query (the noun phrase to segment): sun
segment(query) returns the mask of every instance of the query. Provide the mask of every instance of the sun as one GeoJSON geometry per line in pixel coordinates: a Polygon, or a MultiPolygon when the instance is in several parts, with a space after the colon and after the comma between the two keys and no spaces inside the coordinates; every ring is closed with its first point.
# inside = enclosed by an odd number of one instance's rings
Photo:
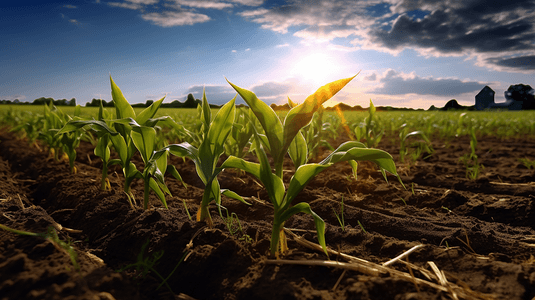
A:
{"type": "Polygon", "coordinates": [[[312,52],[302,55],[294,55],[295,59],[291,62],[290,73],[291,75],[300,79],[310,84],[318,87],[326,84],[332,81],[339,79],[342,69],[344,69],[343,65],[336,56],[323,52],[312,52]]]}

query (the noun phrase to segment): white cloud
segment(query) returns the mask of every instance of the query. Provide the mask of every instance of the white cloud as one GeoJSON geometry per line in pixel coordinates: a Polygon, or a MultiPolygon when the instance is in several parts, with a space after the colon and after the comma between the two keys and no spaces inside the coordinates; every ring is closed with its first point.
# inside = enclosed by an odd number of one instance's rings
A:
{"type": "Polygon", "coordinates": [[[277,48],[287,47],[291,46],[287,43],[283,44],[276,45],[277,48]]]}
{"type": "Polygon", "coordinates": [[[217,9],[219,10],[233,7],[233,5],[232,4],[218,1],[207,1],[187,0],[175,0],[175,2],[179,5],[189,7],[207,9],[217,9]]]}
{"type": "Polygon", "coordinates": [[[21,101],[25,100],[27,97],[23,95],[10,95],[6,96],[0,96],[0,100],[8,100],[12,101],[17,99],[21,101]]]}
{"type": "Polygon", "coordinates": [[[192,25],[198,23],[203,23],[209,21],[210,17],[206,15],[192,12],[184,11],[170,12],[172,11],[168,11],[161,13],[151,13],[143,14],[142,17],[145,20],[150,21],[156,25],[164,27],[180,26],[187,25],[192,25]]]}
{"type": "Polygon", "coordinates": [[[237,3],[242,5],[249,6],[259,6],[263,4],[264,2],[264,0],[229,0],[229,2],[237,3]]]}
{"type": "Polygon", "coordinates": [[[133,3],[128,3],[112,2],[108,2],[107,5],[114,7],[118,7],[135,10],[139,10],[143,9],[143,6],[139,4],[133,3]]]}
{"type": "Polygon", "coordinates": [[[128,2],[136,4],[149,5],[155,4],[159,2],[159,0],[125,0],[128,2]]]}
{"type": "Polygon", "coordinates": [[[71,9],[75,9],[78,7],[74,5],[70,5],[69,4],[62,6],[65,8],[71,9]]]}

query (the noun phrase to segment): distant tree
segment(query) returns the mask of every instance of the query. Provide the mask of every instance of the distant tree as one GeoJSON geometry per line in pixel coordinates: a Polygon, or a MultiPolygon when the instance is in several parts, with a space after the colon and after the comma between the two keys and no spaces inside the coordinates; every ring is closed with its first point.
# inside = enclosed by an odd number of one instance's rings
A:
{"type": "Polygon", "coordinates": [[[88,107],[99,107],[100,105],[101,100],[102,102],[103,107],[114,107],[113,101],[110,101],[108,104],[105,100],[99,99],[97,99],[93,98],[91,102],[87,102],[85,106],[88,107]]]}
{"type": "Polygon", "coordinates": [[[535,90],[529,85],[519,84],[509,86],[508,90],[504,92],[506,100],[522,102],[522,109],[535,109],[535,90]]]}
{"type": "Polygon", "coordinates": [[[188,94],[187,98],[183,106],[185,108],[197,108],[197,106],[201,104],[201,102],[200,100],[196,100],[192,94],[188,94]]]}

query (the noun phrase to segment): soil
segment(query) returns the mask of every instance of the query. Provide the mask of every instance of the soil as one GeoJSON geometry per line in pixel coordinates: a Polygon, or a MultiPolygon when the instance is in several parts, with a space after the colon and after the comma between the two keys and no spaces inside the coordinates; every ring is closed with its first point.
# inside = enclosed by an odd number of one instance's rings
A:
{"type": "MultiPolygon", "coordinates": [[[[250,206],[223,197],[223,207],[239,219],[240,229],[235,217],[230,230],[214,206],[211,211],[215,226],[208,228],[194,219],[203,190],[192,161],[172,158],[173,162],[187,184],[187,189],[171,177],[165,179],[173,195],[166,198],[170,209],[165,209],[155,196],[151,196],[152,209],[132,208],[122,190],[121,170],[110,170],[111,191],[99,190],[100,162],[89,143],[81,143],[76,162],[77,174],[70,174],[68,163],[55,161],[45,153],[3,130],[0,134],[0,224],[19,230],[43,233],[51,226],[56,227],[60,239],[69,243],[77,254],[78,271],[65,251],[44,238],[19,235],[0,229],[0,299],[430,299],[535,299],[535,170],[527,168],[519,159],[535,159],[535,139],[529,137],[510,139],[487,137],[478,140],[478,157],[484,168],[477,180],[467,180],[465,167],[458,158],[470,152],[469,137],[433,141],[435,154],[414,163],[399,164],[398,142],[385,138],[378,147],[393,154],[406,189],[391,175],[387,184],[373,164],[360,163],[356,181],[348,164],[338,164],[322,172],[305,188],[296,201],[306,201],[326,223],[326,239],[329,249],[370,262],[349,261],[345,255],[332,253],[328,256],[297,242],[303,239],[317,243],[313,218],[300,213],[289,219],[285,226],[300,238],[289,236],[289,251],[276,264],[269,251],[273,209],[263,188],[249,175],[226,170],[219,177],[221,185],[249,198],[250,206]],[[418,245],[423,245],[406,257],[384,267],[380,265],[418,245]],[[139,261],[154,262],[153,268],[144,273],[142,268],[124,268],[139,261]],[[333,211],[339,213],[343,199],[344,229],[333,211]],[[362,264],[375,265],[378,272],[362,269],[362,264]],[[331,266],[313,264],[330,259],[331,266]],[[304,265],[287,264],[287,260],[298,261],[304,265]],[[164,286],[158,274],[167,280],[164,286]],[[194,218],[189,218],[185,206],[194,218]]],[[[143,199],[143,184],[135,181],[132,186],[137,199],[143,199]]],[[[288,180],[293,171],[285,173],[288,180]]]]}

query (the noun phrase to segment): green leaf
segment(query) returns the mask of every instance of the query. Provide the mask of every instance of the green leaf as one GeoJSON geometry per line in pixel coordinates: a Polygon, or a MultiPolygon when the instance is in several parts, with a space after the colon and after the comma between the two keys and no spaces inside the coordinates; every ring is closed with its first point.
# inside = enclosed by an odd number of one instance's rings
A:
{"type": "Polygon", "coordinates": [[[288,207],[296,196],[297,196],[308,183],[309,181],[322,171],[332,165],[332,163],[325,164],[308,164],[302,165],[297,169],[295,173],[292,177],[285,197],[283,206],[288,207]]]}
{"type": "Polygon", "coordinates": [[[130,118],[135,119],[136,115],[134,110],[125,98],[122,92],[119,88],[115,83],[110,74],[110,78],[112,97],[116,110],[116,114],[117,118],[121,119],[126,118],[130,118]]]}
{"type": "Polygon", "coordinates": [[[110,140],[111,140],[116,152],[117,152],[121,161],[123,166],[129,161],[130,157],[128,154],[128,150],[127,145],[124,139],[121,135],[110,135],[110,140]]]}
{"type": "Polygon", "coordinates": [[[282,213],[277,221],[283,223],[292,216],[298,213],[304,213],[312,215],[314,219],[318,237],[318,242],[322,247],[326,255],[328,256],[325,238],[325,224],[324,220],[311,209],[309,203],[302,202],[291,207],[282,213]]]}
{"type": "Polygon", "coordinates": [[[285,192],[285,188],[281,177],[279,177],[275,174],[273,174],[267,156],[259,142],[259,138],[255,137],[255,151],[260,162],[260,179],[264,185],[267,190],[270,199],[274,206],[276,211],[282,204],[283,199],[285,192]]]}
{"type": "Polygon", "coordinates": [[[327,84],[321,87],[313,94],[307,97],[304,102],[291,109],[288,113],[284,121],[284,134],[283,138],[282,151],[286,152],[290,144],[301,128],[308,124],[311,120],[315,111],[319,109],[323,103],[330,99],[354,78],[359,74],[356,74],[355,76],[348,78],[335,81],[327,84]]]}
{"type": "Polygon", "coordinates": [[[235,103],[236,95],[231,101],[227,102],[224,106],[220,108],[209,128],[207,139],[211,146],[212,153],[214,157],[218,157],[223,151],[225,142],[232,129],[233,124],[235,116],[235,103]]]}
{"type": "Polygon", "coordinates": [[[262,101],[258,99],[256,95],[252,92],[237,86],[226,80],[238,93],[244,100],[256,116],[265,132],[269,143],[269,151],[275,160],[280,160],[282,156],[287,152],[282,150],[283,140],[283,129],[281,121],[271,107],[262,101]]]}
{"type": "Polygon", "coordinates": [[[160,107],[165,98],[165,96],[159,100],[155,102],[154,102],[148,107],[143,110],[135,119],[138,124],[148,126],[145,124],[149,119],[153,118],[156,113],[160,107]]]}
{"type": "Polygon", "coordinates": [[[299,132],[294,139],[290,145],[289,150],[288,148],[289,155],[293,162],[296,169],[307,162],[308,152],[307,144],[305,139],[301,132],[299,132]]]}
{"type": "Polygon", "coordinates": [[[156,141],[156,132],[154,128],[150,127],[141,126],[139,127],[133,127],[131,133],[132,141],[140,153],[145,164],[147,164],[153,154],[154,148],[156,141]]]}
{"type": "Polygon", "coordinates": [[[234,168],[242,170],[254,176],[259,179],[260,179],[260,164],[247,161],[242,158],[240,158],[233,156],[229,156],[223,163],[220,167],[221,168],[234,168]]]}
{"type": "Polygon", "coordinates": [[[210,129],[211,119],[211,110],[205,94],[205,90],[203,87],[202,108],[201,106],[202,112],[202,120],[204,124],[204,136],[206,137],[208,133],[209,127],[210,129]]]}
{"type": "Polygon", "coordinates": [[[98,139],[97,144],[94,150],[94,154],[102,159],[103,162],[106,163],[110,160],[110,149],[108,145],[109,145],[109,134],[108,136],[107,134],[102,136],[98,139]]]}
{"type": "Polygon", "coordinates": [[[156,194],[166,209],[168,209],[167,202],[166,204],[165,196],[157,182],[152,178],[150,178],[149,185],[150,187],[156,194]]]}
{"type": "Polygon", "coordinates": [[[251,204],[245,201],[241,196],[234,192],[230,190],[226,189],[221,189],[220,191],[222,195],[224,195],[229,198],[237,200],[245,204],[250,205],[252,205],[251,204]]]}
{"type": "Polygon", "coordinates": [[[117,135],[118,133],[114,130],[109,127],[108,126],[105,122],[101,121],[93,120],[78,120],[76,121],[70,121],[66,124],[59,130],[57,134],[61,134],[69,132],[75,131],[85,126],[91,125],[97,132],[108,133],[112,135],[117,135]]]}
{"type": "Polygon", "coordinates": [[[182,183],[185,188],[187,188],[187,185],[183,180],[181,176],[177,170],[175,166],[171,165],[168,165],[167,168],[166,172],[170,173],[173,177],[182,183]]]}

